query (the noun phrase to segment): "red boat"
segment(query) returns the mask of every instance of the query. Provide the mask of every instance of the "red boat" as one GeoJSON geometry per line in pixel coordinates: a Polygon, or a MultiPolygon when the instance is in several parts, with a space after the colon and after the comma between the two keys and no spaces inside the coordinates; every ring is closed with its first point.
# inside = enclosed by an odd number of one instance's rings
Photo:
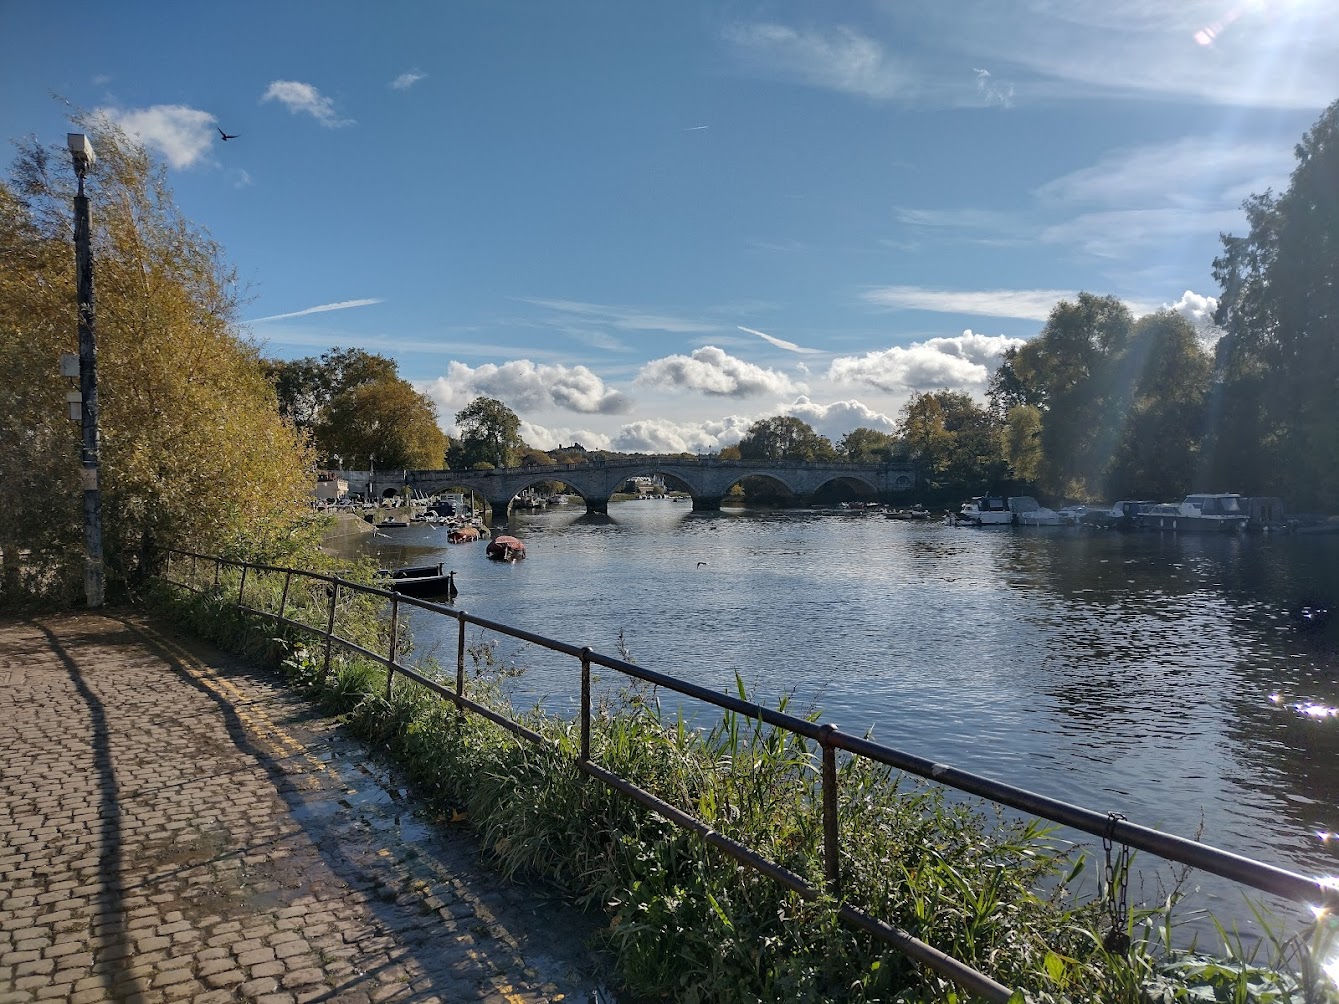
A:
{"type": "Polygon", "coordinates": [[[522,541],[512,536],[500,535],[489,541],[486,550],[487,557],[494,560],[503,561],[517,560],[525,557],[525,546],[522,541]]]}

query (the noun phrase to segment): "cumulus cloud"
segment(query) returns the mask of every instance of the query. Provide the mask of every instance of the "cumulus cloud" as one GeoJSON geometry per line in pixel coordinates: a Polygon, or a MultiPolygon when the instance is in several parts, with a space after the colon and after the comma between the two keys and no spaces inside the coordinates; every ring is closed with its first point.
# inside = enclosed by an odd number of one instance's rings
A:
{"type": "Polygon", "coordinates": [[[715,396],[742,397],[764,394],[793,394],[805,390],[782,372],[757,366],[732,356],[720,348],[707,345],[694,350],[691,356],[674,355],[650,361],[642,367],[636,379],[639,385],[661,387],[676,390],[689,390],[715,396]]]}
{"type": "Polygon", "coordinates": [[[416,68],[405,72],[396,77],[389,85],[392,89],[401,90],[407,90],[415,84],[428,76],[416,68]]]}
{"type": "Polygon", "coordinates": [[[744,59],[760,71],[835,91],[877,99],[889,99],[906,93],[915,79],[910,72],[891,57],[880,42],[850,28],[839,27],[830,32],[803,31],[771,22],[732,26],[724,35],[744,59]]]}
{"type": "Polygon", "coordinates": [[[741,416],[728,416],[724,418],[695,423],[685,423],[662,419],[643,420],[623,425],[613,438],[613,449],[625,452],[654,453],[683,453],[714,452],[726,446],[737,444],[749,427],[751,420],[741,416]]]}
{"type": "Polygon", "coordinates": [[[337,113],[332,99],[324,95],[313,85],[298,81],[276,80],[271,82],[261,98],[262,103],[276,99],[294,114],[309,114],[325,127],[332,128],[352,125],[354,120],[340,117],[337,113]]]}
{"type": "Polygon", "coordinates": [[[579,442],[585,449],[604,450],[613,448],[609,436],[588,429],[568,427],[551,427],[539,425],[521,418],[519,432],[524,442],[537,449],[549,450],[579,442]]]}
{"type": "Polygon", "coordinates": [[[215,116],[205,111],[181,105],[157,105],[141,109],[97,108],[94,115],[119,128],[146,147],[163,155],[171,167],[179,169],[190,167],[207,157],[215,136],[215,116]]]}
{"type": "Polygon", "coordinates": [[[561,365],[537,364],[527,359],[509,361],[501,365],[485,364],[473,369],[465,363],[451,361],[446,375],[421,385],[419,389],[428,394],[446,411],[455,411],[480,395],[497,398],[515,409],[539,409],[555,407],[586,414],[624,414],[631,410],[631,401],[622,393],[611,389],[595,374],[584,366],[569,367],[561,365]]]}
{"type": "Polygon", "coordinates": [[[857,356],[838,357],[829,365],[828,378],[836,383],[861,384],[885,391],[923,391],[945,388],[971,391],[983,389],[1007,349],[1024,345],[1024,339],[982,335],[967,329],[961,336],[936,338],[904,347],[894,347],[857,356]]]}
{"type": "Polygon", "coordinates": [[[896,421],[885,414],[873,410],[857,400],[838,401],[827,405],[819,404],[802,395],[784,409],[785,413],[803,420],[818,432],[835,442],[854,429],[862,427],[892,434],[896,426],[896,421]]]}

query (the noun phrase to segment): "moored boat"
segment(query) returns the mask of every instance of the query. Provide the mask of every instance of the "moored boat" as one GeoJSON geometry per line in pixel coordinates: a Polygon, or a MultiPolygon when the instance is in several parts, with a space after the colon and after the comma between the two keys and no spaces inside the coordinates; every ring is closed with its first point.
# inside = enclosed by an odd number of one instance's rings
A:
{"type": "Polygon", "coordinates": [[[500,535],[490,540],[486,549],[487,558],[500,561],[509,561],[522,559],[526,556],[525,544],[514,536],[500,535]]]}
{"type": "Polygon", "coordinates": [[[1168,530],[1180,532],[1235,532],[1244,528],[1249,518],[1241,495],[1234,493],[1199,493],[1186,496],[1179,505],[1172,503],[1157,504],[1134,517],[1140,529],[1168,530]]]}
{"type": "Polygon", "coordinates": [[[464,543],[479,540],[482,534],[478,527],[472,524],[465,524],[451,529],[448,535],[448,541],[451,543],[464,543]]]}
{"type": "Polygon", "coordinates": [[[991,525],[1008,525],[1012,523],[1014,515],[1003,496],[981,496],[972,498],[963,503],[954,522],[978,526],[991,525]]]}
{"type": "Polygon", "coordinates": [[[1060,525],[1062,521],[1060,515],[1051,509],[1040,505],[1035,498],[1028,496],[1015,496],[1008,499],[1008,507],[1018,525],[1045,526],[1051,526],[1060,525]]]}
{"type": "Polygon", "coordinates": [[[444,563],[439,562],[431,565],[407,566],[396,569],[387,569],[379,570],[377,575],[387,587],[396,592],[417,596],[438,596],[455,597],[458,593],[454,580],[454,571],[443,572],[444,563]]]}

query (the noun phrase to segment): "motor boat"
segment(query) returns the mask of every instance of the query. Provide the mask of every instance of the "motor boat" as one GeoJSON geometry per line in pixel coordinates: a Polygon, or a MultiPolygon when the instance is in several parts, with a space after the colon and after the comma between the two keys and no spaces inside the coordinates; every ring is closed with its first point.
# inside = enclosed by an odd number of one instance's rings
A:
{"type": "Polygon", "coordinates": [[[954,521],[977,526],[994,525],[1007,525],[1013,522],[1014,513],[1009,507],[1005,498],[1001,496],[983,496],[972,498],[963,503],[954,521]]]}

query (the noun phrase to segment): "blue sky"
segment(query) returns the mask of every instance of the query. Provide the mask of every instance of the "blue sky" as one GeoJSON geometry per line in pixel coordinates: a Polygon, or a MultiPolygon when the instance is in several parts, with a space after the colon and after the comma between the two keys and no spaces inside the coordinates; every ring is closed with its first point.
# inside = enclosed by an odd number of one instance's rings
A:
{"type": "Polygon", "coordinates": [[[0,133],[63,141],[65,108],[52,94],[113,118],[166,160],[181,208],[220,240],[249,288],[242,331],[284,359],[351,345],[396,357],[402,373],[437,400],[443,427],[479,393],[501,398],[522,416],[527,441],[658,451],[715,449],[735,441],[754,418],[793,413],[835,439],[858,425],[889,430],[910,393],[947,387],[980,395],[1002,349],[1038,333],[1055,299],[1083,290],[1120,295],[1139,313],[1172,304],[1198,318],[1212,308],[1211,266],[1221,230],[1243,232],[1242,198],[1288,182],[1294,144],[1339,91],[1339,23],[1330,0],[991,0],[703,3],[564,2],[119,4],[9,2],[0,9],[0,133]]]}

